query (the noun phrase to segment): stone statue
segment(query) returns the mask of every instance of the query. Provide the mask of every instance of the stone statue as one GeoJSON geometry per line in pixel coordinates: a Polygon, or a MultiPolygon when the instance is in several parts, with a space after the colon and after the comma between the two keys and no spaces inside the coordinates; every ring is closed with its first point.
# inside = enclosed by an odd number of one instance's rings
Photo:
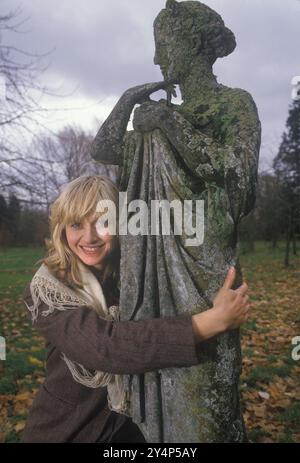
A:
{"type": "MultiPolygon", "coordinates": [[[[211,307],[214,295],[222,285],[229,266],[235,265],[238,272],[234,289],[243,282],[237,255],[239,221],[250,212],[254,205],[261,129],[256,107],[250,94],[238,88],[229,88],[218,83],[211,69],[217,58],[230,54],[236,45],[234,36],[217,13],[198,1],[179,2],[168,0],[165,7],[154,21],[154,31],[156,51],[154,61],[161,69],[165,81],[137,86],[126,91],[100,129],[93,143],[92,156],[100,162],[120,165],[119,189],[127,192],[127,200],[143,199],[150,205],[151,200],[204,200],[205,220],[203,245],[186,247],[185,236],[175,235],[165,236],[121,235],[121,284],[120,309],[124,320],[198,313],[211,307]],[[172,84],[179,84],[183,101],[181,105],[171,104],[172,84]],[[148,96],[160,89],[167,90],[167,100],[153,101],[148,96]],[[141,104],[134,112],[133,131],[126,131],[131,112],[136,104],[141,104]]],[[[246,435],[239,400],[239,380],[241,361],[239,330],[232,330],[199,346],[199,364],[190,368],[173,368],[137,375],[126,375],[128,390],[131,394],[131,416],[138,425],[148,442],[181,443],[212,442],[246,442],[246,435]]],[[[180,349],[180,339],[174,340],[180,349]]]]}

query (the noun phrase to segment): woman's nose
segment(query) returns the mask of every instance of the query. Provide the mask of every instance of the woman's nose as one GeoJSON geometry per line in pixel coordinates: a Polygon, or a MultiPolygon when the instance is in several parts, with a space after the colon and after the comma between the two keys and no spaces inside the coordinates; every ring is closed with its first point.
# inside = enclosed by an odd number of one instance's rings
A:
{"type": "Polygon", "coordinates": [[[84,232],[82,238],[86,244],[94,243],[98,241],[99,241],[99,237],[97,233],[96,228],[94,225],[89,225],[84,228],[84,232]]]}

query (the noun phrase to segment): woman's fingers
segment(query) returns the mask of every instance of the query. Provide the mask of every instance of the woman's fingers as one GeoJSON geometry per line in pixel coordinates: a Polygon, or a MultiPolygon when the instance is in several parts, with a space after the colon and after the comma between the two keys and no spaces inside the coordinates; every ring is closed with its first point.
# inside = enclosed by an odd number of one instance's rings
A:
{"type": "Polygon", "coordinates": [[[248,310],[250,307],[249,296],[247,295],[243,296],[239,295],[240,299],[240,307],[242,311],[248,310]]]}
{"type": "Polygon", "coordinates": [[[248,291],[249,287],[248,287],[247,283],[244,282],[240,287],[235,290],[237,294],[238,293],[242,295],[245,295],[248,291]]]}
{"type": "Polygon", "coordinates": [[[249,302],[249,296],[247,295],[246,294],[243,298],[244,304],[250,303],[249,302]]]}
{"type": "Polygon", "coordinates": [[[248,295],[243,295],[240,293],[238,293],[236,297],[236,303],[239,309],[240,314],[241,314],[245,315],[250,309],[251,304],[250,304],[248,295]]]}
{"type": "Polygon", "coordinates": [[[241,316],[240,314],[242,322],[243,323],[247,322],[250,316],[250,303],[247,303],[242,309],[241,316]]]}
{"type": "Polygon", "coordinates": [[[245,318],[246,317],[248,319],[250,315],[250,304],[247,304],[245,307],[243,313],[245,318]]]}
{"type": "Polygon", "coordinates": [[[223,286],[224,289],[230,289],[234,282],[236,274],[235,268],[233,267],[231,267],[228,271],[228,272],[225,279],[223,286]]]}

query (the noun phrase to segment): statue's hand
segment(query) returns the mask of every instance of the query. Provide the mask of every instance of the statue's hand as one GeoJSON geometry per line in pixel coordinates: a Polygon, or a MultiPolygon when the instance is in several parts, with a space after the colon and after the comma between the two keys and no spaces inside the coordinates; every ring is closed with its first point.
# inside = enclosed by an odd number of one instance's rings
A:
{"type": "Polygon", "coordinates": [[[154,101],[149,101],[144,103],[134,111],[133,126],[134,129],[140,132],[145,132],[153,130],[160,127],[163,121],[169,117],[171,117],[171,109],[167,105],[166,100],[162,100],[158,102],[154,101]]]}
{"type": "Polygon", "coordinates": [[[160,81],[162,82],[149,83],[133,87],[129,89],[124,92],[123,97],[124,98],[134,105],[137,104],[142,104],[143,102],[150,101],[149,96],[154,93],[160,90],[165,90],[169,93],[174,86],[170,82],[160,81]]]}

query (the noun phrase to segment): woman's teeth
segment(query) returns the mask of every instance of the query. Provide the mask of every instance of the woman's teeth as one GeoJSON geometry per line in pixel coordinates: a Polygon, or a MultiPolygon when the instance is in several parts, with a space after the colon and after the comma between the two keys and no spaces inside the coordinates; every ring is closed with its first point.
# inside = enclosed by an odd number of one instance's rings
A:
{"type": "Polygon", "coordinates": [[[84,251],[85,252],[89,254],[92,254],[97,253],[102,246],[102,245],[100,246],[81,246],[81,247],[84,251]]]}

